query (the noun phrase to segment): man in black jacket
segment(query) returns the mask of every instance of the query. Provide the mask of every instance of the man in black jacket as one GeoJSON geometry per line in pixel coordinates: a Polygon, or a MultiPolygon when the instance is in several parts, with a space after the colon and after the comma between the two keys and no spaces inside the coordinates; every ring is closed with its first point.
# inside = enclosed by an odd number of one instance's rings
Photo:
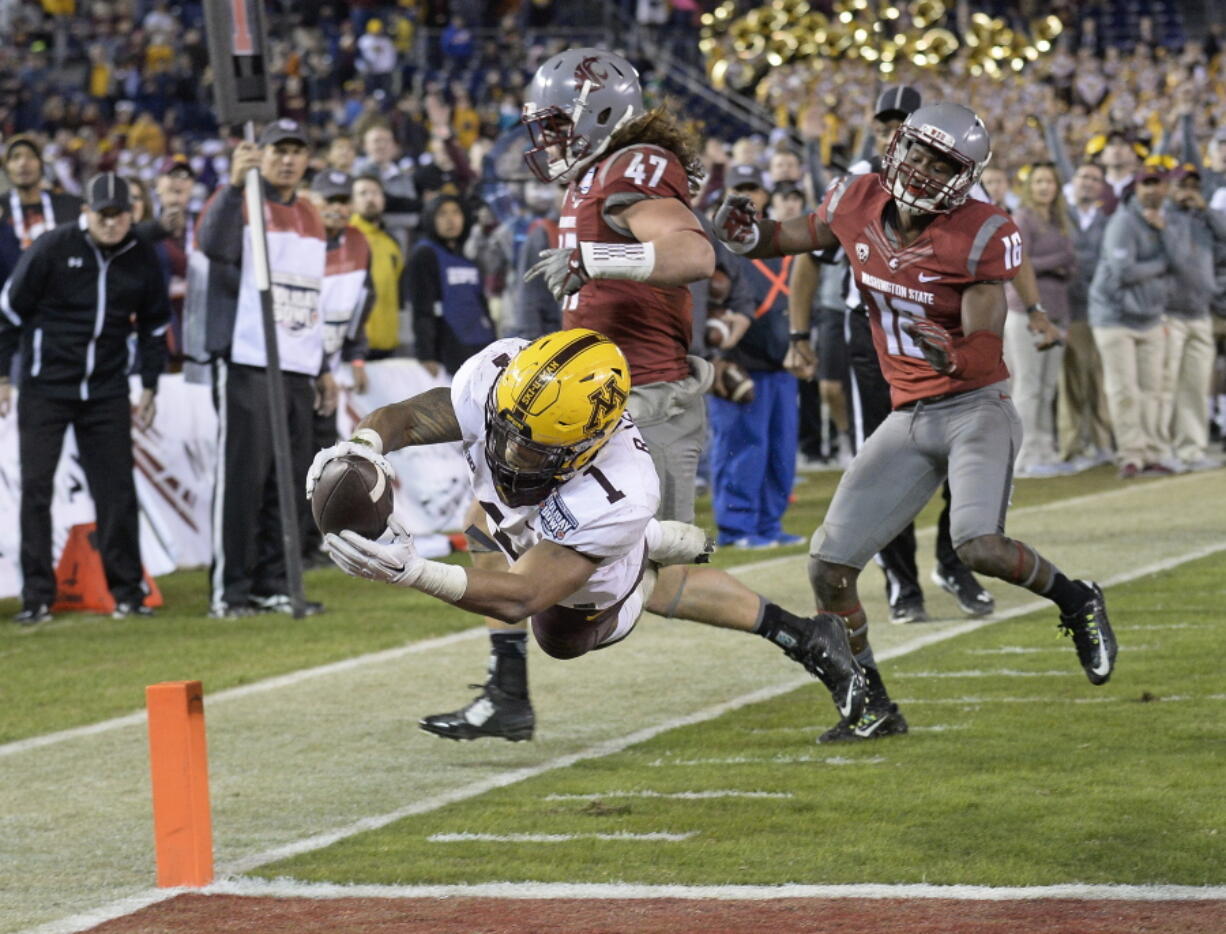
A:
{"type": "Polygon", "coordinates": [[[73,425],[83,469],[97,510],[98,544],[109,588],[116,602],[115,618],[152,615],[145,605],[130,430],[133,417],[128,403],[129,335],[136,324],[143,391],[134,417],[142,429],[152,424],[158,378],[165,364],[165,332],[169,323],[168,290],[152,246],[133,235],[130,193],[127,183],[113,173],[102,173],[87,185],[87,208],[81,223],[66,223],[43,235],[25,252],[0,296],[0,418],[8,415],[13,395],[7,372],[19,342],[22,350],[21,392],[17,402],[22,492],[20,520],[24,607],[15,620],[28,626],[49,619],[56,588],[52,557],[51,510],[54,477],[66,428],[73,425]]]}

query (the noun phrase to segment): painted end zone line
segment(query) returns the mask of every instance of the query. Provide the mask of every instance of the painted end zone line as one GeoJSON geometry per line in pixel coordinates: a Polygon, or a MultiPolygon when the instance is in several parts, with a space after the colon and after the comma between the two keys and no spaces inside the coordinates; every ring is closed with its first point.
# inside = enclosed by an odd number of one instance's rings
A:
{"type": "Polygon", "coordinates": [[[1040,899],[1150,901],[1226,900],[1226,886],[1213,887],[1074,884],[1024,887],[997,887],[958,885],[905,884],[797,885],[760,886],[744,885],[708,886],[609,884],[525,883],[493,883],[470,885],[401,886],[301,884],[284,880],[223,880],[206,890],[211,894],[331,899],[348,897],[391,898],[434,898],[479,897],[531,899],[661,899],[770,900],[784,898],[864,899],[959,899],[971,901],[995,901],[1040,899]]]}
{"type": "MultiPolygon", "coordinates": [[[[218,875],[239,875],[263,865],[322,848],[362,832],[377,829],[407,816],[424,813],[585,760],[611,755],[670,730],[715,719],[725,713],[780,696],[813,681],[808,676],[780,682],[702,710],[529,767],[494,776],[412,804],[392,812],[358,821],[345,827],[219,866],[218,875]]],[[[1016,893],[1001,898],[1054,897],[1113,897],[1099,892],[1148,892],[1123,897],[1138,899],[1165,898],[1220,900],[1226,898],[1226,887],[1197,887],[1060,886],[1045,888],[996,889],[987,887],[781,886],[762,889],[774,898],[785,897],[789,888],[826,892],[844,891],[844,897],[972,897],[958,892],[1016,893]],[[1171,897],[1158,894],[1169,891],[1182,893],[1171,897]],[[873,891],[896,894],[871,895],[873,891]]],[[[255,890],[239,891],[237,887],[260,885],[254,880],[225,880],[203,889],[151,889],[93,911],[30,929],[24,934],[74,934],[184,892],[231,894],[258,894],[255,890]]],[[[971,620],[917,637],[877,655],[880,660],[889,660],[1005,620],[1052,607],[1047,600],[1035,600],[994,616],[971,620]]],[[[1226,550],[1226,541],[1209,545],[1100,581],[1105,587],[1132,581],[1226,550]]],[[[438,897],[487,893],[499,897],[513,897],[511,891],[524,892],[529,886],[517,883],[504,890],[491,886],[430,887],[417,890],[436,893],[422,897],[438,897]]],[[[570,896],[563,894],[535,897],[617,897],[611,894],[596,896],[596,886],[554,886],[551,890],[581,893],[570,896]]],[[[361,887],[319,886],[315,888],[360,895],[361,887]]],[[[663,887],[647,897],[687,897],[682,894],[670,895],[670,887],[663,887]]],[[[731,891],[732,887],[717,887],[703,892],[731,891]]],[[[715,893],[689,897],[715,898],[715,893]]],[[[651,886],[629,888],[649,892],[651,886]]],[[[444,638],[464,637],[469,631],[444,638]]],[[[814,895],[810,897],[841,897],[836,895],[814,895]]]]}

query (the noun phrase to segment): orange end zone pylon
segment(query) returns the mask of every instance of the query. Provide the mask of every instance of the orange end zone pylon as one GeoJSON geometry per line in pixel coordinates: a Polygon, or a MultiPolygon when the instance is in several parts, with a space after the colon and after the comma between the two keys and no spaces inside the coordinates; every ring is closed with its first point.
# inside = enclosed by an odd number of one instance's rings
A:
{"type": "Polygon", "coordinates": [[[203,886],[213,881],[213,860],[202,683],[197,681],[159,683],[146,688],[149,733],[157,881],[158,887],[203,886]]]}

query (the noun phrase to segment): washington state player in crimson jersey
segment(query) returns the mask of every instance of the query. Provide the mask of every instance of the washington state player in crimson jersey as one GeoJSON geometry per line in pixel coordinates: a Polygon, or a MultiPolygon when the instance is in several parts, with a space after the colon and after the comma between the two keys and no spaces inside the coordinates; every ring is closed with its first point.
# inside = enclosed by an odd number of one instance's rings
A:
{"type": "Polygon", "coordinates": [[[1021,425],[1010,398],[1001,340],[1006,310],[1003,282],[1015,275],[1023,257],[1020,233],[1004,211],[966,198],[991,156],[988,134],[976,114],[961,105],[942,103],[918,108],[898,127],[883,161],[883,173],[851,177],[830,189],[817,213],[780,224],[754,218],[752,208],[733,196],[720,208],[715,228],[731,249],[749,256],[774,256],[842,246],[869,307],[874,343],[892,394],[893,412],[868,439],[844,476],[811,545],[810,575],[819,607],[843,615],[870,684],[868,707],[857,721],[844,720],[818,738],[820,742],[867,739],[907,732],[906,721],[887,693],[867,639],[867,617],[859,602],[856,580],[867,561],[913,519],[948,476],[951,489],[951,534],[958,556],[975,571],[1008,581],[1052,600],[1061,609],[1060,628],[1072,636],[1080,662],[1092,684],[1108,681],[1117,649],[1100,587],[1092,582],[1070,580],[1030,546],[1003,535],[1015,453],[1021,438],[1021,425]]]}
{"type": "MultiPolygon", "coordinates": [[[[524,158],[539,180],[568,185],[559,220],[559,246],[545,251],[524,279],[542,278],[563,307],[563,327],[594,329],[616,342],[629,362],[632,385],[627,407],[646,443],[661,484],[657,518],[693,522],[695,474],[707,430],[704,394],[714,376],[708,362],[687,355],[692,329],[689,283],[712,276],[715,251],[689,203],[701,169],[695,143],[665,109],[645,110],[636,69],[621,56],[596,48],[578,48],[554,55],[540,67],[526,92],[523,119],[533,141],[524,158]]],[[[534,718],[526,681],[526,628],[488,618],[492,647],[488,679],[477,699],[458,711],[425,717],[420,724],[424,730],[452,739],[530,736],[534,718]]],[[[500,566],[501,556],[489,550],[485,516],[469,513],[476,534],[469,537],[475,566],[500,566]]],[[[668,606],[681,600],[679,589],[668,606]]]]}

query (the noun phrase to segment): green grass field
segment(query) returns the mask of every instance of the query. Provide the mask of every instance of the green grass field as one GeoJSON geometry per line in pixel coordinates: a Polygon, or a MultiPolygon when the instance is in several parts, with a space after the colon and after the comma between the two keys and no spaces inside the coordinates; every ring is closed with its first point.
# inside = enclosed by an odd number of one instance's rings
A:
{"type": "Polygon", "coordinates": [[[812,740],[829,722],[824,694],[813,686],[663,735],[615,755],[584,762],[261,869],[260,876],[354,883],[408,884],[507,881],[633,882],[658,884],[899,883],[1039,885],[1065,882],[1210,885],[1226,884],[1226,800],[1220,792],[1221,763],[1226,747],[1226,695],[1221,678],[1221,607],[1226,600],[1226,554],[1112,589],[1113,614],[1139,623],[1120,626],[1121,656],[1115,681],[1095,690],[1080,676],[1070,644],[1057,637],[1049,612],[1006,621],[908,655],[883,667],[914,729],[909,735],[853,745],[817,746],[812,740]],[[438,834],[547,834],[577,837],[561,842],[431,841],[438,834]],[[588,834],[693,834],[678,841],[599,840],[588,834]],[[758,797],[668,797],[733,791],[758,797]]]}
{"type": "MultiPolygon", "coordinates": [[[[554,662],[534,650],[530,668],[539,727],[533,743],[449,743],[417,731],[416,718],[467,702],[487,652],[477,619],[424,597],[317,570],[308,574],[308,594],[329,604],[327,614],[301,621],[276,615],[225,622],[207,619],[204,571],[183,571],[158,580],[168,604],[152,621],[68,614],[31,631],[0,625],[0,864],[22,866],[20,897],[0,899],[0,934],[21,931],[126,898],[154,898],[144,687],[160,680],[205,681],[214,849],[219,873],[346,883],[479,883],[492,881],[694,883],[1179,883],[1198,886],[1226,884],[1226,811],[1219,780],[1226,746],[1226,690],[1218,671],[1226,646],[1220,611],[1226,586],[1225,471],[1124,484],[1102,469],[1074,477],[1018,483],[1008,531],[1036,545],[1071,574],[1103,580],[1123,648],[1111,683],[1092,688],[1055,628],[1055,613],[1023,591],[994,582],[999,614],[980,629],[966,623],[950,598],[927,584],[930,624],[894,627],[885,622],[880,573],[868,568],[861,591],[886,679],[913,727],[909,735],[857,746],[819,747],[813,739],[835,719],[830,699],[767,642],[741,634],[648,617],[622,646],[570,662],[554,662]]],[[[714,561],[793,609],[811,606],[803,546],[764,552],[720,551],[714,561]]],[[[803,475],[785,528],[806,535],[820,522],[838,475],[803,475]]],[[[919,517],[921,573],[931,566],[935,504],[919,517]]]]}
{"type": "MultiPolygon", "coordinates": [[[[144,685],[167,680],[199,679],[215,691],[471,627],[476,619],[416,593],[399,592],[392,600],[385,591],[345,577],[338,569],[307,572],[307,595],[326,604],[330,612],[298,622],[279,614],[232,622],[207,619],[207,582],[204,570],[182,571],[158,579],[166,604],[154,619],[116,621],[92,614],[65,614],[29,633],[9,624],[0,626],[0,743],[120,716],[144,707],[144,685]]],[[[836,472],[802,474],[786,522],[787,530],[808,536],[820,523],[839,476],[836,472]]],[[[1114,476],[1106,468],[1072,477],[1018,483],[1015,505],[1026,506],[1090,493],[1114,486],[1114,476]]],[[[804,553],[805,545],[763,552],[724,550],[715,555],[714,565],[728,567],[766,557],[804,553]]],[[[939,499],[920,515],[917,525],[934,525],[939,508],[939,499]]],[[[0,620],[21,608],[18,599],[0,600],[0,620]]],[[[713,530],[708,500],[703,500],[698,523],[713,530]]]]}

